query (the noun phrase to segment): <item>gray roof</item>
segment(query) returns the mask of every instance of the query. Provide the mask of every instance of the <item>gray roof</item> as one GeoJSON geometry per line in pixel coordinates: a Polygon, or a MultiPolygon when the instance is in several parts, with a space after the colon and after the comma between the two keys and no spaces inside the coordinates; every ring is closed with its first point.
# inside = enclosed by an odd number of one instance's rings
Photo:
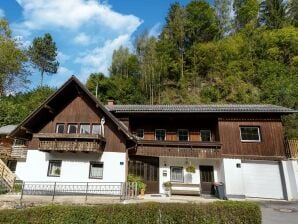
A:
{"type": "Polygon", "coordinates": [[[298,112],[294,110],[284,107],[274,105],[258,104],[201,104],[199,105],[107,105],[106,107],[109,111],[117,113],[278,113],[283,114],[294,113],[298,112]]]}
{"type": "Polygon", "coordinates": [[[17,126],[18,125],[8,125],[0,127],[0,135],[7,135],[11,133],[17,126]]]}

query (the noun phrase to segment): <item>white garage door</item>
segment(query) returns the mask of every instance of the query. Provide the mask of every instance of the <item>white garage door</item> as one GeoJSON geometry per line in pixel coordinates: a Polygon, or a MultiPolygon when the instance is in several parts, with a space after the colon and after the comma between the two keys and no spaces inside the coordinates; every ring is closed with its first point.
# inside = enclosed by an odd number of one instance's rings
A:
{"type": "Polygon", "coordinates": [[[270,198],[279,199],[284,199],[283,188],[280,170],[280,166],[278,162],[261,162],[242,162],[242,169],[244,181],[245,187],[244,185],[245,191],[245,196],[250,197],[270,198]]]}

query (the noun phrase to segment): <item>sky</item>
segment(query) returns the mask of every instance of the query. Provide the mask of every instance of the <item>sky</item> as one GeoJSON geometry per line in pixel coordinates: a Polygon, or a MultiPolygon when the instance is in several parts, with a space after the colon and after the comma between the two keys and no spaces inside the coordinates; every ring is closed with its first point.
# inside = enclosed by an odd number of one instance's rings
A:
{"type": "MultiPolygon", "coordinates": [[[[178,0],[108,0],[104,1],[98,0],[0,0],[0,18],[6,18],[9,22],[14,35],[24,47],[29,46],[35,37],[42,36],[46,33],[50,33],[56,43],[58,50],[58,60],[60,64],[57,74],[51,75],[46,75],[44,83],[53,87],[58,87],[62,84],[72,75],[76,75],[82,82],[86,81],[91,72],[102,72],[108,76],[108,69],[111,63],[113,51],[121,46],[127,47],[132,49],[134,40],[136,36],[145,30],[148,30],[150,35],[155,36],[159,34],[164,22],[170,4],[178,0]]],[[[29,89],[37,87],[40,81],[40,73],[32,70],[32,74],[29,78],[31,82],[29,89]]],[[[190,0],[182,0],[178,1],[183,5],[187,4],[190,0]]]]}

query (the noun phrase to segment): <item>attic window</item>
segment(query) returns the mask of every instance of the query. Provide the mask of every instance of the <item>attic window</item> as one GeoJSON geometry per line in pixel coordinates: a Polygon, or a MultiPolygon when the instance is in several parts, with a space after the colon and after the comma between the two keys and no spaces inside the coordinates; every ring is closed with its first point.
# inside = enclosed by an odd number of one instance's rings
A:
{"type": "Polygon", "coordinates": [[[64,124],[62,123],[58,123],[60,124],[56,124],[56,133],[64,133],[64,124]]]}
{"type": "Polygon", "coordinates": [[[76,134],[77,133],[78,125],[76,124],[68,124],[68,133],[71,134],[76,134]]]}

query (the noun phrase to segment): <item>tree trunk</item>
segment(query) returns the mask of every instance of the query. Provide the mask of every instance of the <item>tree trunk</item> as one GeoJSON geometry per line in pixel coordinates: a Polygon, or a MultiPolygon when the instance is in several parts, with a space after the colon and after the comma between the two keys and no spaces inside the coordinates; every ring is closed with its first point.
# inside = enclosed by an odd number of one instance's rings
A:
{"type": "Polygon", "coordinates": [[[40,87],[44,86],[43,85],[44,73],[44,69],[42,69],[41,74],[41,78],[40,87]]]}

